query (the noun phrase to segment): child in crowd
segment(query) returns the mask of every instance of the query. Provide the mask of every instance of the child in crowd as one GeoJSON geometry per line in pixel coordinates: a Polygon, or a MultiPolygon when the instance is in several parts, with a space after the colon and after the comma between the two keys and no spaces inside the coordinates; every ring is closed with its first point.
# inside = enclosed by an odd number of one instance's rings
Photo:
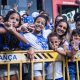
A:
{"type": "MultiPolygon", "coordinates": [[[[60,37],[61,41],[61,45],[64,49],[66,53],[67,52],[68,46],[69,45],[67,40],[66,36],[69,30],[69,26],[66,20],[62,19],[60,20],[55,24],[55,28],[53,34],[54,32],[60,37]]],[[[49,64],[47,70],[46,68],[47,73],[50,73],[50,70],[48,68],[52,66],[49,64]]],[[[49,76],[53,73],[49,74],[46,75],[49,76]]],[[[47,78],[49,79],[48,76],[47,78]]]]}
{"type": "MultiPolygon", "coordinates": [[[[35,29],[33,33],[29,32],[30,33],[25,33],[23,37],[20,33],[19,34],[13,26],[12,29],[7,27],[6,29],[10,30],[16,37],[17,35],[17,38],[27,44],[28,42],[34,50],[47,50],[48,49],[47,38],[48,34],[52,31],[50,30],[46,30],[44,29],[46,25],[47,22],[46,17],[47,16],[41,15],[40,15],[36,17],[34,21],[35,26],[34,27],[35,29]]],[[[35,80],[43,80],[42,75],[42,63],[35,63],[34,66],[34,74],[35,80]]],[[[26,25],[26,29],[28,26],[29,25],[26,25]]]]}
{"type": "MultiPolygon", "coordinates": [[[[50,50],[54,50],[54,51],[59,53],[61,55],[66,55],[66,54],[65,50],[61,47],[61,40],[59,35],[54,32],[52,33],[50,33],[48,37],[49,42],[48,40],[49,44],[49,46],[50,50]]],[[[52,65],[50,66],[48,68],[49,71],[47,72],[49,72],[47,78],[47,80],[53,80],[53,71],[54,71],[56,73],[54,75],[54,79],[57,80],[63,80],[62,69],[62,62],[55,62],[54,65],[52,64],[53,63],[49,63],[49,66],[50,64],[52,65]],[[54,69],[54,70],[53,70],[53,65],[54,66],[54,69]],[[50,74],[52,75],[49,75],[50,74]]]]}
{"type": "MultiPolygon", "coordinates": [[[[79,30],[76,29],[72,31],[72,33],[69,47],[70,53],[69,58],[70,56],[71,62],[68,63],[69,69],[70,80],[77,80],[76,75],[77,71],[76,70],[76,62],[74,60],[78,58],[80,55],[80,34],[79,30]]],[[[80,61],[79,63],[79,71],[80,69],[80,61]]]]}
{"type": "Polygon", "coordinates": [[[8,32],[8,30],[4,27],[8,27],[12,26],[16,28],[16,29],[20,26],[21,22],[21,18],[19,14],[20,13],[18,13],[14,11],[9,11],[5,18],[5,24],[4,22],[3,27],[0,27],[0,34],[4,34],[4,41],[3,45],[4,45],[3,49],[4,49],[6,44],[9,50],[14,50],[19,48],[18,43],[19,45],[19,40],[12,34],[8,32]]]}
{"type": "MultiPolygon", "coordinates": [[[[7,29],[4,27],[12,27],[10,26],[17,28],[20,26],[21,22],[21,18],[19,14],[20,13],[18,13],[14,11],[9,11],[5,18],[5,20],[6,22],[1,25],[0,28],[0,34],[4,34],[4,41],[3,46],[3,50],[15,50],[19,49],[19,45],[18,47],[19,41],[16,37],[17,36],[15,36],[11,33],[9,33],[7,29]],[[7,46],[8,47],[5,46],[6,44],[7,46]]],[[[15,80],[13,79],[18,80],[18,77],[19,73],[17,76],[18,69],[18,65],[14,64],[16,65],[11,65],[10,68],[10,73],[11,77],[10,75],[11,80],[15,80]]],[[[5,76],[7,76],[7,73],[6,66],[5,66],[1,68],[1,65],[0,68],[0,73],[4,73],[2,74],[1,75],[5,78],[7,79],[7,77],[4,77],[5,76]],[[4,69],[3,70],[3,68],[4,68],[4,69]]],[[[17,54],[17,56],[18,56],[18,55],[17,54]]]]}

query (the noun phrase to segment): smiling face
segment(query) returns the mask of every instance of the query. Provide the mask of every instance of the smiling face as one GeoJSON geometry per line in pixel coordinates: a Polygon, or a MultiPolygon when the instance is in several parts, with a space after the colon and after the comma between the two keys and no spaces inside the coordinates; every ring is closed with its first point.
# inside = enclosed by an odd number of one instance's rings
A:
{"type": "Polygon", "coordinates": [[[40,17],[38,17],[35,22],[35,29],[36,31],[40,31],[44,29],[45,25],[46,22],[44,18],[40,17]]]}
{"type": "Polygon", "coordinates": [[[69,41],[71,41],[71,45],[74,47],[72,48],[78,50],[80,45],[80,32],[76,29],[74,30],[73,31],[71,36],[71,40],[69,41]]]}
{"type": "Polygon", "coordinates": [[[13,27],[18,27],[19,25],[20,20],[20,16],[16,13],[14,13],[11,15],[10,16],[8,20],[11,24],[12,22],[13,27]]]}
{"type": "Polygon", "coordinates": [[[60,22],[56,27],[56,33],[61,36],[65,34],[67,29],[67,23],[65,22],[60,22]]]}

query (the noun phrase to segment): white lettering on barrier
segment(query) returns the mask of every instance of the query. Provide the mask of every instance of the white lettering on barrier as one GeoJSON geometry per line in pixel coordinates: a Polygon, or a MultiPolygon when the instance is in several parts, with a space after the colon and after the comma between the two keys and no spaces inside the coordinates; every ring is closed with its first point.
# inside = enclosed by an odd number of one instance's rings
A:
{"type": "Polygon", "coordinates": [[[0,55],[0,60],[6,61],[7,60],[11,61],[12,60],[17,60],[17,59],[16,55],[0,55]]]}
{"type": "Polygon", "coordinates": [[[26,60],[27,59],[25,55],[21,54],[0,54],[0,61],[15,61],[22,60],[26,60]]]}

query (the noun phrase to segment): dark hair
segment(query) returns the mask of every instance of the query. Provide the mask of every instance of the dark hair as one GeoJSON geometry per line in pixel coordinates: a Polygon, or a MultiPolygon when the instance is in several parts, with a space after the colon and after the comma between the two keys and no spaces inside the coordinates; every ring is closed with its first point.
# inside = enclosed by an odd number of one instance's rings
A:
{"type": "Polygon", "coordinates": [[[60,38],[60,37],[56,32],[52,32],[48,35],[48,39],[50,39],[52,37],[57,36],[59,40],[60,38]]]}
{"type": "Polygon", "coordinates": [[[79,21],[80,23],[80,18],[77,18],[75,22],[77,23],[79,21]]]}
{"type": "Polygon", "coordinates": [[[46,16],[48,22],[49,20],[50,22],[50,18],[48,13],[47,12],[43,12],[45,13],[40,14],[46,16]]]}
{"type": "Polygon", "coordinates": [[[67,17],[64,15],[62,15],[63,19],[67,21],[67,17]]]}
{"type": "MultiPolygon", "coordinates": [[[[60,20],[57,21],[58,16],[59,17],[62,17],[63,19],[63,20],[67,21],[67,17],[64,15],[57,15],[55,19],[55,24],[60,20]]],[[[62,20],[62,19],[61,18],[61,20],[62,20]]]]}
{"type": "Polygon", "coordinates": [[[80,19],[80,12],[79,12],[75,14],[74,16],[74,20],[76,23],[77,19],[80,19]]]}
{"type": "Polygon", "coordinates": [[[26,16],[30,16],[26,13],[25,12],[22,16],[23,18],[26,14],[26,16]]]}
{"type": "Polygon", "coordinates": [[[71,34],[71,38],[70,41],[72,41],[73,36],[80,35],[80,30],[78,29],[74,29],[71,34]]]}
{"type": "Polygon", "coordinates": [[[45,24],[46,27],[47,23],[47,17],[44,15],[41,15],[37,16],[34,20],[34,22],[36,22],[37,18],[42,17],[40,18],[44,18],[46,23],[45,24]]]}
{"type": "Polygon", "coordinates": [[[62,37],[68,33],[69,31],[69,25],[67,21],[63,19],[59,21],[55,24],[55,28],[54,32],[56,32],[56,29],[58,25],[62,22],[65,22],[67,24],[67,28],[65,33],[62,35],[60,36],[62,37]]]}
{"type": "Polygon", "coordinates": [[[19,15],[20,18],[19,25],[21,25],[21,17],[19,13],[13,10],[14,11],[9,11],[6,16],[5,19],[5,21],[8,21],[9,17],[13,14],[15,13],[19,15]]]}
{"type": "Polygon", "coordinates": [[[39,10],[39,14],[40,12],[41,14],[47,11],[43,10],[39,10]]]}
{"type": "Polygon", "coordinates": [[[55,25],[57,21],[58,16],[59,17],[62,17],[63,19],[62,15],[57,15],[55,19],[55,25]]]}

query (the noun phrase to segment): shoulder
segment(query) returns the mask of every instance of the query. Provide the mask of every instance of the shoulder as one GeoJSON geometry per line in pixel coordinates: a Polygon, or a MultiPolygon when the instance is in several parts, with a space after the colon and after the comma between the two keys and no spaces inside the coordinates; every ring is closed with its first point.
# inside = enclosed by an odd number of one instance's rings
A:
{"type": "Polygon", "coordinates": [[[60,50],[64,50],[64,48],[62,47],[60,47],[56,49],[60,50]]]}
{"type": "Polygon", "coordinates": [[[22,36],[27,37],[35,36],[31,33],[26,33],[22,36]]]}
{"type": "Polygon", "coordinates": [[[25,33],[23,36],[29,41],[36,41],[37,39],[37,38],[34,34],[30,33],[25,33]]]}
{"type": "Polygon", "coordinates": [[[47,37],[52,31],[49,29],[45,30],[43,30],[43,34],[44,38],[48,38],[47,37]]]}

